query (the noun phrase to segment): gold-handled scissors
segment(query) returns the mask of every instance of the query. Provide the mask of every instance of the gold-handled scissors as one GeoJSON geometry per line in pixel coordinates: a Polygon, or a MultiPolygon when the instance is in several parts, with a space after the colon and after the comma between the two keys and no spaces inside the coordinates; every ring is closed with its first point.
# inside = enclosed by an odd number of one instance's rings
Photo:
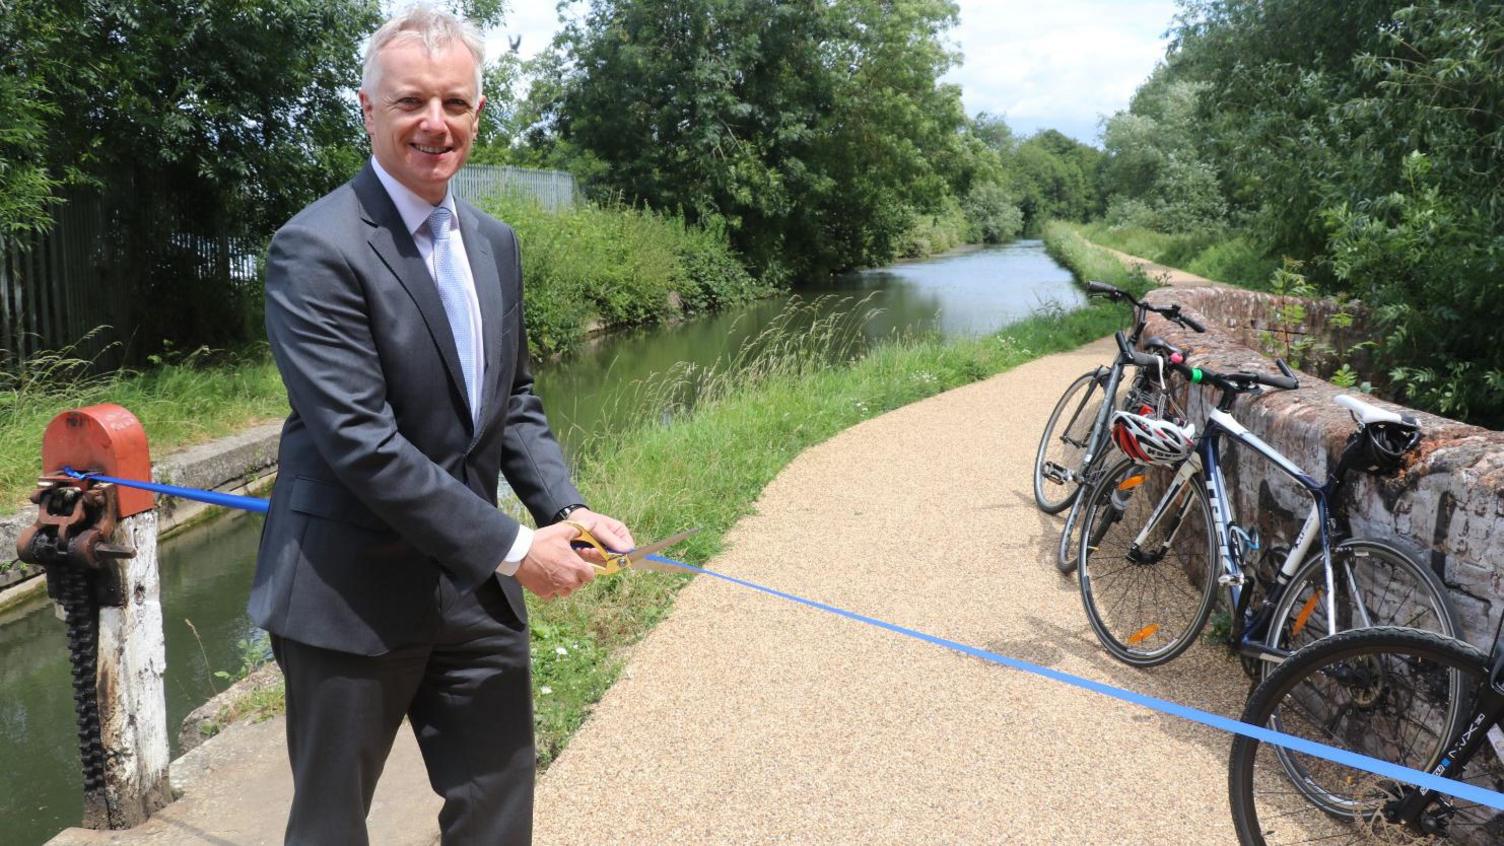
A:
{"type": "Polygon", "coordinates": [[[580,535],[570,543],[588,545],[598,551],[604,559],[605,564],[594,564],[598,576],[612,575],[626,569],[683,574],[690,571],[683,568],[648,560],[647,556],[659,552],[681,542],[696,533],[699,529],[691,529],[633,549],[626,552],[615,552],[607,550],[584,525],[574,521],[565,521],[565,524],[575,528],[580,535]]]}

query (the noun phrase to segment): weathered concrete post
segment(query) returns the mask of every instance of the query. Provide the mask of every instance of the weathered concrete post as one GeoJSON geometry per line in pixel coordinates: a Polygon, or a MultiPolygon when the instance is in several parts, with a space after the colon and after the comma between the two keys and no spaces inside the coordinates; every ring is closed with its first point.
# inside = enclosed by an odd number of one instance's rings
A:
{"type": "Polygon", "coordinates": [[[67,477],[66,469],[150,482],[150,459],[145,433],[136,417],[120,406],[105,404],[62,413],[47,426],[43,443],[43,476],[34,499],[39,505],[38,523],[19,538],[18,553],[46,564],[49,592],[64,610],[73,669],[85,792],[84,827],[124,829],[138,824],[171,799],[168,777],[168,742],[164,688],[165,652],[156,550],[156,516],[151,493],[67,477]]]}

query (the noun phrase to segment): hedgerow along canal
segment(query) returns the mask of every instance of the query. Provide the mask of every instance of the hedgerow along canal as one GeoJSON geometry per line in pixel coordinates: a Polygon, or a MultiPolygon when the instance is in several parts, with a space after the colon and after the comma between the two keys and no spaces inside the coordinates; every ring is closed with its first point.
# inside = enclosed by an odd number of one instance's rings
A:
{"type": "MultiPolygon", "coordinates": [[[[900,334],[937,334],[953,337],[988,333],[1050,304],[1070,310],[1083,302],[1070,272],[1052,261],[1039,241],[1021,241],[1002,247],[975,250],[842,276],[822,286],[684,323],[611,337],[567,359],[536,366],[537,389],[567,450],[576,449],[597,432],[647,416],[662,417],[666,401],[682,408],[692,404],[694,385],[708,373],[732,367],[739,351],[759,338],[800,338],[807,352],[809,334],[828,334],[840,347],[829,354],[856,354],[864,345],[900,334]]],[[[37,846],[81,816],[81,783],[64,628],[44,599],[0,617],[0,811],[6,844],[37,846]]],[[[161,544],[161,591],[167,651],[166,693],[171,736],[184,717],[228,683],[220,674],[237,674],[247,660],[261,657],[266,644],[244,612],[262,519],[241,514],[196,529],[161,544]]]]}

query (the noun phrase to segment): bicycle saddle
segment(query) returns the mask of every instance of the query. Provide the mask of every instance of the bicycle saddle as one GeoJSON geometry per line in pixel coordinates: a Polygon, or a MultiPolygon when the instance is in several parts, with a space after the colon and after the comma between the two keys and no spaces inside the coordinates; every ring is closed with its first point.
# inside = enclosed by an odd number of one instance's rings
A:
{"type": "Polygon", "coordinates": [[[1160,336],[1155,335],[1148,338],[1143,344],[1145,350],[1169,359],[1178,354],[1184,359],[1185,351],[1167,342],[1160,336]]]}

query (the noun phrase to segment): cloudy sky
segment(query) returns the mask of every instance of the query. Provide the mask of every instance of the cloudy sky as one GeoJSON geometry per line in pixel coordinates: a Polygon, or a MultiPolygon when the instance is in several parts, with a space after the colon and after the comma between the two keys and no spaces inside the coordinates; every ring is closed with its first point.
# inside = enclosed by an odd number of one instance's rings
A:
{"type": "MultiPolygon", "coordinates": [[[[1026,135],[1043,128],[1055,128],[1085,142],[1098,143],[1098,119],[1125,107],[1131,95],[1165,53],[1165,34],[1175,10],[1174,0],[959,0],[960,24],[951,34],[963,55],[963,63],[945,78],[962,86],[964,104],[970,115],[982,111],[1004,115],[1016,132],[1026,135]]],[[[506,49],[506,37],[522,35],[521,56],[530,57],[548,45],[557,27],[556,0],[513,0],[508,22],[487,39],[491,55],[506,49]]]]}

